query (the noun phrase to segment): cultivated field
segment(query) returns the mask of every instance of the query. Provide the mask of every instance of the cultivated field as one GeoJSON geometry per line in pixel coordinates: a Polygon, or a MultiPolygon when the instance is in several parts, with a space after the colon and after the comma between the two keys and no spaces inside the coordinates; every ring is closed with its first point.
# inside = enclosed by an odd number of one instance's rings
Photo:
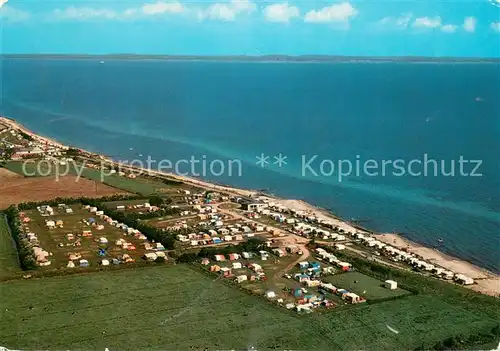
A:
{"type": "Polygon", "coordinates": [[[66,165],[60,165],[34,160],[25,164],[24,161],[11,161],[6,164],[5,168],[20,175],[31,177],[40,177],[53,176],[57,174],[62,175],[75,175],[79,174],[83,177],[89,180],[103,183],[116,188],[146,196],[154,194],[161,194],[175,192],[179,189],[187,189],[193,188],[182,184],[170,183],[166,183],[156,180],[147,179],[142,177],[132,178],[115,174],[109,174],[109,172],[90,168],[80,168],[81,164],[69,163],[66,165]]]}
{"type": "MultiPolygon", "coordinates": [[[[62,277],[46,278],[35,281],[12,281],[0,284],[0,339],[5,347],[20,349],[60,349],[83,350],[108,348],[126,350],[149,349],[246,349],[251,346],[261,349],[291,349],[344,350],[364,349],[381,350],[412,350],[424,344],[428,347],[451,336],[489,330],[497,325],[497,308],[491,308],[491,300],[486,306],[477,301],[472,308],[471,301],[491,299],[482,295],[476,298],[464,289],[450,291],[447,297],[422,294],[374,304],[365,304],[322,314],[300,315],[272,306],[263,299],[253,297],[193,270],[184,265],[175,265],[62,277]]],[[[443,289],[453,288],[447,285],[443,289]]]]}
{"type": "Polygon", "coordinates": [[[15,272],[20,271],[20,267],[18,259],[18,255],[13,238],[12,238],[8,229],[7,223],[4,216],[0,213],[0,277],[4,276],[8,276],[15,272]]]}
{"type": "Polygon", "coordinates": [[[35,202],[52,199],[59,197],[101,197],[116,194],[123,194],[124,192],[98,182],[94,182],[86,179],[78,179],[73,176],[65,176],[57,180],[51,177],[37,178],[1,178],[0,183],[0,209],[5,208],[14,203],[27,202],[35,202]]]}
{"type": "Polygon", "coordinates": [[[14,178],[18,178],[22,177],[20,175],[5,168],[0,168],[0,179],[14,178]]]}

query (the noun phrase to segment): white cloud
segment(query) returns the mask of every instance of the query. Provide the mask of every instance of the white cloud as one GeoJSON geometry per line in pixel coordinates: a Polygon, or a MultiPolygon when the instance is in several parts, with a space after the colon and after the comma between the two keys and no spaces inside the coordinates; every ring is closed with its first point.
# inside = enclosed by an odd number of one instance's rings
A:
{"type": "Polygon", "coordinates": [[[463,25],[464,30],[471,33],[475,31],[477,21],[475,17],[466,17],[463,25]]]}
{"type": "Polygon", "coordinates": [[[402,28],[407,28],[410,21],[413,16],[412,13],[405,13],[398,17],[385,17],[378,21],[378,23],[382,25],[387,25],[402,28]]]}
{"type": "Polygon", "coordinates": [[[98,19],[111,20],[115,19],[117,20],[134,19],[139,17],[159,15],[167,13],[178,14],[184,12],[185,8],[178,2],[158,2],[154,3],[147,3],[140,7],[136,8],[130,8],[123,11],[119,11],[103,8],[98,9],[89,7],[74,7],[74,6],[63,9],[57,9],[52,12],[50,19],[63,20],[87,20],[98,19]]]}
{"type": "Polygon", "coordinates": [[[490,27],[495,31],[500,32],[500,22],[495,22],[491,23],[490,27]]]}
{"type": "Polygon", "coordinates": [[[8,1],[4,1],[1,6],[0,9],[0,18],[2,21],[11,22],[20,22],[28,20],[31,16],[29,12],[18,10],[9,6],[2,6],[8,1]]]}
{"type": "Polygon", "coordinates": [[[287,2],[279,4],[275,4],[266,6],[263,12],[266,20],[272,22],[280,22],[284,23],[288,22],[292,18],[300,16],[300,12],[298,8],[294,6],[290,6],[287,2]]]}
{"type": "Polygon", "coordinates": [[[306,13],[304,21],[309,22],[321,23],[336,22],[346,22],[358,14],[357,9],[347,2],[342,2],[344,3],[334,4],[328,7],[325,7],[319,10],[312,10],[306,13]]]}
{"type": "Polygon", "coordinates": [[[230,21],[234,21],[238,15],[252,12],[256,9],[256,5],[252,2],[248,0],[232,0],[227,3],[216,3],[211,5],[204,10],[198,10],[198,19],[200,20],[209,19],[213,20],[230,21]]]}
{"type": "Polygon", "coordinates": [[[441,26],[441,18],[438,16],[434,17],[424,17],[416,18],[413,24],[414,27],[425,28],[436,28],[441,26]]]}
{"type": "Polygon", "coordinates": [[[178,2],[158,2],[154,3],[144,4],[141,9],[144,14],[149,15],[154,15],[166,13],[181,13],[185,10],[182,4],[178,2]]]}
{"type": "Polygon", "coordinates": [[[0,8],[5,4],[6,4],[8,0],[0,0],[0,8]]]}
{"type": "Polygon", "coordinates": [[[113,19],[118,17],[118,13],[112,10],[106,9],[96,9],[88,7],[72,7],[74,6],[63,9],[58,9],[54,10],[53,14],[55,19],[62,20],[86,20],[95,18],[98,19],[113,19]]]}
{"type": "Polygon", "coordinates": [[[455,32],[458,26],[457,25],[447,24],[448,25],[443,25],[441,28],[442,31],[447,33],[451,33],[455,32]]]}

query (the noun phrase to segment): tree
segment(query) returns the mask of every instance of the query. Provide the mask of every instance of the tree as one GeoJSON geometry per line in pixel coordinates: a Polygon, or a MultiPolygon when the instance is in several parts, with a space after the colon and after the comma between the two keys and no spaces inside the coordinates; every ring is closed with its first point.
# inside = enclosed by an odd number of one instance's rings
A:
{"type": "Polygon", "coordinates": [[[150,196],[149,203],[153,206],[161,207],[164,203],[164,199],[159,196],[152,196],[151,198],[150,196]]]}
{"type": "Polygon", "coordinates": [[[3,148],[5,149],[0,149],[1,160],[6,161],[10,160],[12,157],[14,153],[14,150],[11,148],[3,148]]]}
{"type": "Polygon", "coordinates": [[[155,260],[156,263],[164,263],[166,261],[165,258],[166,257],[158,256],[155,260]]]}

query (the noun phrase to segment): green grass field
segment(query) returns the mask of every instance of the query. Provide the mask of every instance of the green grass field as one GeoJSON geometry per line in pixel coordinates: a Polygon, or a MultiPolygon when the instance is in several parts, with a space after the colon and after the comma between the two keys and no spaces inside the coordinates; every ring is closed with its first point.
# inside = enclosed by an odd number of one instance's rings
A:
{"type": "Polygon", "coordinates": [[[325,277],[324,280],[332,284],[338,288],[342,288],[348,290],[368,299],[374,299],[374,300],[382,298],[400,296],[409,294],[411,293],[399,287],[395,290],[390,290],[382,286],[383,282],[382,281],[359,272],[348,272],[325,277]]]}
{"type": "Polygon", "coordinates": [[[0,213],[0,276],[5,276],[10,275],[15,272],[20,271],[20,267],[18,259],[18,254],[13,240],[8,229],[7,223],[4,216],[0,213]]]}
{"type": "Polygon", "coordinates": [[[368,349],[373,350],[406,350],[425,345],[430,346],[451,336],[491,330],[497,323],[497,309],[482,305],[479,300],[488,298],[451,286],[447,296],[415,295],[401,299],[357,306],[321,314],[300,315],[272,306],[262,298],[254,297],[183,265],[175,265],[62,277],[46,278],[34,281],[20,280],[0,284],[0,338],[3,346],[20,349],[116,349],[130,350],[143,349],[244,349],[252,345],[259,349],[295,349],[340,350],[368,349]]]}

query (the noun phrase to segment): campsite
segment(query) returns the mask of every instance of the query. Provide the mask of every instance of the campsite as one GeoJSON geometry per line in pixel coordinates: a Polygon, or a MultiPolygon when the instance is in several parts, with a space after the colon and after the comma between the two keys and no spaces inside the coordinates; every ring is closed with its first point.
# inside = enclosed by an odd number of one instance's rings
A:
{"type": "Polygon", "coordinates": [[[99,211],[86,208],[81,205],[67,205],[61,204],[57,207],[41,206],[36,209],[21,212],[22,221],[25,232],[29,240],[38,244],[40,249],[35,251],[39,265],[46,269],[83,267],[127,263],[141,261],[143,256],[154,249],[153,244],[147,241],[145,236],[132,230],[119,225],[99,211]]]}

